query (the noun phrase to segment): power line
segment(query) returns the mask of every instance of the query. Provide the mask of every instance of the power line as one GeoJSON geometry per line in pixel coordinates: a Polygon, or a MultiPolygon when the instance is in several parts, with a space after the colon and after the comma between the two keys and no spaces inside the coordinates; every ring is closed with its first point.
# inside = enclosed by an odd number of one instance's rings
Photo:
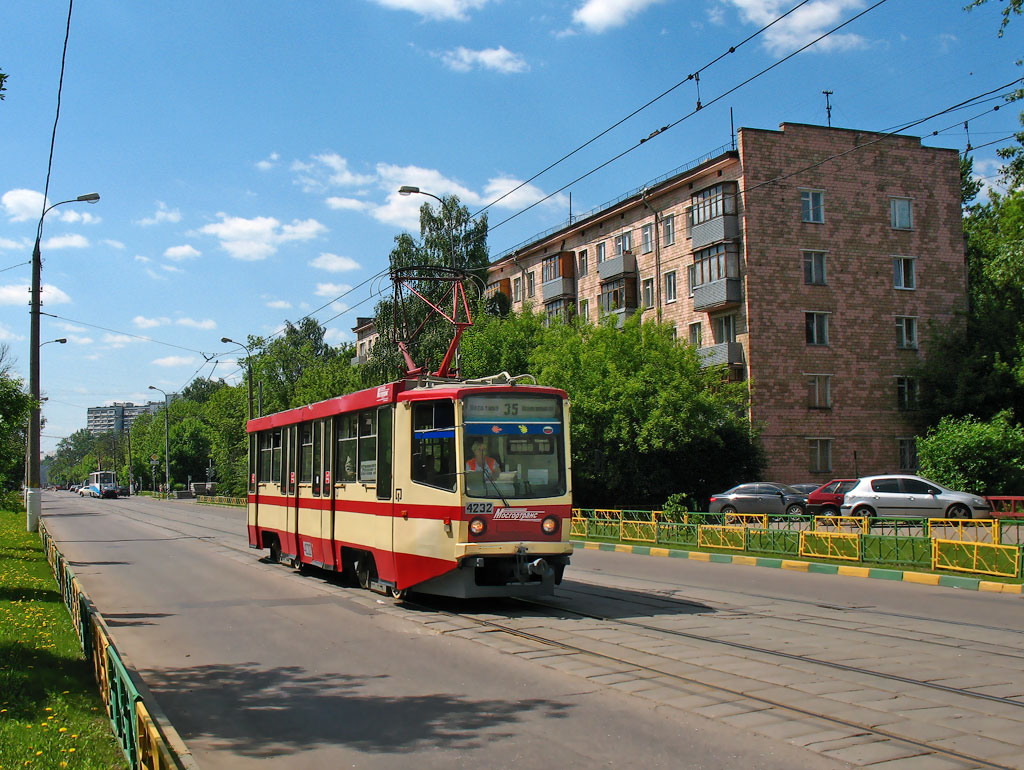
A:
{"type": "Polygon", "coordinates": [[[198,354],[206,358],[206,354],[201,351],[135,334],[105,327],[78,320],[71,319],[57,315],[41,311],[41,315],[43,315],[70,323],[79,324],[84,326],[130,337],[141,340],[198,354]]]}
{"type": "Polygon", "coordinates": [[[4,272],[15,268],[31,264],[31,260],[25,262],[19,263],[6,268],[0,269],[0,272],[4,272]]]}
{"type": "Polygon", "coordinates": [[[698,109],[700,109],[699,90],[699,74],[718,62],[770,28],[806,4],[810,0],[802,0],[797,5],[753,33],[686,77],[580,145],[529,178],[486,205],[471,216],[477,216],[507,197],[530,183],[613,130],[689,81],[694,80],[698,83],[698,109]]]}
{"type": "Polygon", "coordinates": [[[883,4],[888,0],[879,0],[868,8],[829,30],[805,45],[761,70],[750,77],[719,95],[703,106],[698,101],[698,107],[677,120],[658,129],[635,144],[554,191],[489,228],[492,231],[521,215],[540,204],[634,151],[646,142],[666,132],[695,115],[701,110],[719,101],[799,54],[883,4]]]}

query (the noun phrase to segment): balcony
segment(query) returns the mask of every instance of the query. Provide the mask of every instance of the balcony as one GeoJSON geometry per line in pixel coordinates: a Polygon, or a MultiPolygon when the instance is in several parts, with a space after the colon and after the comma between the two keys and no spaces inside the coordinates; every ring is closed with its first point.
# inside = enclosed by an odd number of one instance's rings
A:
{"type": "Polygon", "coordinates": [[[631,275],[636,273],[637,268],[635,255],[631,252],[626,252],[607,259],[598,265],[599,280],[604,281],[625,275],[631,275]]]}
{"type": "Polygon", "coordinates": [[[739,226],[737,214],[726,214],[691,226],[690,235],[692,240],[691,249],[696,250],[711,244],[736,238],[739,234],[739,226]]]}
{"type": "Polygon", "coordinates": [[[368,356],[364,354],[353,356],[350,360],[350,364],[353,366],[364,364],[368,361],[368,356]]]}
{"type": "Polygon", "coordinates": [[[695,286],[693,290],[693,297],[694,309],[698,311],[711,311],[721,309],[738,304],[742,301],[742,285],[739,278],[726,278],[695,286]]]}
{"type": "Polygon", "coordinates": [[[702,366],[706,368],[719,365],[736,366],[744,366],[744,360],[742,344],[738,342],[726,342],[699,348],[698,352],[702,359],[702,366]]]}
{"type": "Polygon", "coordinates": [[[601,311],[601,316],[602,318],[610,316],[616,319],[616,328],[622,328],[627,320],[639,310],[635,307],[626,307],[608,311],[601,311]]]}
{"type": "Polygon", "coordinates": [[[558,299],[563,298],[575,297],[575,282],[572,278],[560,277],[541,284],[542,294],[542,301],[545,303],[558,299]]]}

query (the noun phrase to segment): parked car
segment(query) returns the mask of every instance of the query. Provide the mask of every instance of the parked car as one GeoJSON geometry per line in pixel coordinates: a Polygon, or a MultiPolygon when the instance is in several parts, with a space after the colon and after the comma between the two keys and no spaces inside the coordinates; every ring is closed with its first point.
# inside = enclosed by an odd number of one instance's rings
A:
{"type": "Polygon", "coordinates": [[[806,509],[808,514],[815,515],[838,515],[846,493],[857,484],[858,479],[834,479],[817,488],[808,494],[806,509]]]}
{"type": "Polygon", "coordinates": [[[803,494],[808,494],[820,488],[821,485],[817,483],[799,483],[790,485],[794,489],[803,494]]]}
{"type": "Polygon", "coordinates": [[[805,512],[806,495],[787,485],[773,482],[760,482],[739,485],[725,492],[711,496],[709,506],[709,513],[744,513],[801,515],[805,512]]]}
{"type": "Polygon", "coordinates": [[[922,477],[907,475],[882,475],[861,478],[846,494],[840,508],[842,515],[897,517],[986,518],[991,514],[991,505],[982,497],[968,493],[951,490],[922,477]]]}

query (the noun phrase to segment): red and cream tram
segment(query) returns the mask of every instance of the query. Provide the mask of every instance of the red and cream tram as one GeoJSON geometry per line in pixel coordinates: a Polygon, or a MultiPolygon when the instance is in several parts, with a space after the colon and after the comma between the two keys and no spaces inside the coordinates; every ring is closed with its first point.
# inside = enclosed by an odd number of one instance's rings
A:
{"type": "Polygon", "coordinates": [[[347,573],[365,587],[401,597],[406,590],[457,597],[514,596],[550,593],[561,578],[570,556],[571,480],[569,465],[569,405],[564,390],[495,380],[479,382],[422,378],[401,381],[250,420],[250,475],[248,501],[248,533],[250,548],[270,550],[271,558],[297,567],[306,564],[347,573]]]}

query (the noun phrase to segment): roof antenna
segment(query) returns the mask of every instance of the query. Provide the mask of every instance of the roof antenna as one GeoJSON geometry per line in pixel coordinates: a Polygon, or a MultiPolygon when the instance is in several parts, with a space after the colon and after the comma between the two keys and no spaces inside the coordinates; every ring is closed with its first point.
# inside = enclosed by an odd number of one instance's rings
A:
{"type": "Polygon", "coordinates": [[[827,123],[828,127],[831,127],[831,107],[829,98],[834,92],[830,90],[823,90],[822,92],[826,97],[826,101],[827,123]]]}

